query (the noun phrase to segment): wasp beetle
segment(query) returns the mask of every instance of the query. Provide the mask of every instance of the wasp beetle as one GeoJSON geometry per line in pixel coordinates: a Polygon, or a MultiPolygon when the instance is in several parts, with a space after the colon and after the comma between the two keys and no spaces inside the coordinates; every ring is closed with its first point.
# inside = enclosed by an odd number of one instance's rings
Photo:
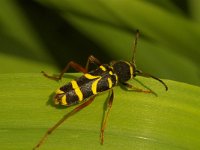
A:
{"type": "Polygon", "coordinates": [[[61,87],[55,92],[54,101],[55,105],[60,105],[69,106],[77,104],[78,106],[68,113],[61,118],[53,127],[48,130],[39,142],[34,149],[40,147],[44,141],[48,136],[50,134],[60,125],[67,119],[93,102],[96,96],[97,95],[102,92],[107,91],[110,93],[102,123],[100,132],[100,136],[101,144],[103,144],[104,140],[104,131],[108,117],[113,101],[114,96],[113,87],[120,84],[135,91],[139,92],[150,93],[154,92],[150,90],[144,90],[136,87],[126,82],[131,79],[132,79],[136,76],[141,76],[153,78],[163,84],[167,92],[168,88],[167,85],[160,79],[156,77],[146,73],[144,73],[136,68],[135,61],[135,54],[137,42],[139,35],[139,31],[137,30],[133,48],[133,55],[131,61],[122,61],[124,60],[117,61],[113,61],[109,64],[101,64],[99,60],[92,55],[88,57],[88,60],[85,68],[73,61],[70,61],[63,70],[59,76],[50,76],[44,72],[42,72],[46,77],[52,79],[56,80],[60,80],[70,67],[74,68],[77,71],[84,73],[82,76],[72,81],[61,87]],[[98,65],[98,68],[94,70],[88,71],[88,68],[91,63],[98,65]]]}

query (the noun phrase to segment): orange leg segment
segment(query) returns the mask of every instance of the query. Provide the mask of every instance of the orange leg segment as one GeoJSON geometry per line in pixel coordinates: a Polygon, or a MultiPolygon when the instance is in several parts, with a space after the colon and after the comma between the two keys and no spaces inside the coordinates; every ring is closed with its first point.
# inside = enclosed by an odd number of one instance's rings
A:
{"type": "Polygon", "coordinates": [[[104,131],[106,127],[107,119],[108,121],[108,116],[110,112],[112,106],[114,95],[114,93],[112,89],[110,95],[108,102],[107,103],[107,104],[105,112],[105,115],[103,117],[103,121],[101,126],[100,137],[101,143],[103,146],[104,138],[104,131]]]}
{"type": "Polygon", "coordinates": [[[65,121],[70,117],[78,112],[93,102],[95,98],[95,96],[92,96],[91,98],[77,107],[65,115],[52,127],[48,129],[48,130],[41,139],[38,143],[33,149],[34,150],[40,147],[51,133],[56,129],[65,121]]]}

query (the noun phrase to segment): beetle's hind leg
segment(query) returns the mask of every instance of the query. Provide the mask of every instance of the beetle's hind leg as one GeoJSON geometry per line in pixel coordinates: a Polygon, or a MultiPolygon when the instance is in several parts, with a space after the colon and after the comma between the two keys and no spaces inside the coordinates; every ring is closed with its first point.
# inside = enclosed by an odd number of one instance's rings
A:
{"type": "Polygon", "coordinates": [[[101,65],[100,61],[92,55],[91,54],[88,58],[85,68],[83,67],[79,64],[73,61],[71,61],[69,62],[58,76],[55,76],[49,75],[43,71],[42,72],[45,77],[55,80],[60,80],[63,76],[65,72],[67,72],[70,67],[76,70],[76,71],[84,73],[84,74],[88,72],[89,65],[93,63],[94,64],[99,65],[97,66],[101,65]]]}
{"type": "Polygon", "coordinates": [[[78,112],[93,102],[95,98],[95,96],[92,96],[90,99],[78,106],[71,111],[65,115],[52,127],[48,129],[48,130],[38,143],[33,149],[34,150],[40,147],[50,134],[54,131],[65,121],[70,117],[78,112]]]}
{"type": "Polygon", "coordinates": [[[61,75],[55,76],[53,76],[49,75],[43,71],[42,72],[45,77],[55,80],[60,80],[63,76],[65,72],[67,72],[70,67],[74,69],[79,72],[87,73],[87,70],[83,67],[77,63],[73,61],[70,61],[65,67],[60,74],[61,75]]]}

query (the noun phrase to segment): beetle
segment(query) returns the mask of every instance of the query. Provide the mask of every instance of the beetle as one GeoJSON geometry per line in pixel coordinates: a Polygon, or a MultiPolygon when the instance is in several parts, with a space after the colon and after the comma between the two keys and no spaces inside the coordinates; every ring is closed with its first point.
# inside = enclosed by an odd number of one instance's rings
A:
{"type": "Polygon", "coordinates": [[[133,55],[131,61],[126,61],[122,60],[116,61],[111,61],[110,64],[101,64],[99,60],[92,55],[89,56],[85,68],[73,61],[69,62],[60,74],[59,76],[51,76],[43,72],[42,72],[45,77],[55,80],[60,80],[63,76],[66,71],[71,67],[78,71],[84,74],[80,77],[71,81],[65,85],[56,90],[54,100],[55,105],[61,105],[66,106],[79,105],[61,118],[53,127],[49,128],[45,134],[34,148],[34,149],[39,148],[48,136],[60,125],[67,119],[87,106],[92,103],[97,95],[102,92],[109,91],[109,96],[107,104],[105,111],[105,115],[103,117],[103,121],[101,127],[100,135],[101,145],[104,141],[104,132],[108,118],[109,113],[113,103],[114,95],[113,87],[114,87],[120,84],[137,92],[152,93],[154,92],[150,90],[144,90],[136,87],[126,82],[136,77],[137,76],[141,76],[153,78],[163,84],[167,92],[168,88],[167,85],[160,79],[154,76],[137,69],[135,63],[135,55],[138,37],[139,37],[139,32],[137,29],[133,49],[133,55]],[[89,71],[88,70],[90,64],[95,64],[99,67],[97,69],[89,71]]]}

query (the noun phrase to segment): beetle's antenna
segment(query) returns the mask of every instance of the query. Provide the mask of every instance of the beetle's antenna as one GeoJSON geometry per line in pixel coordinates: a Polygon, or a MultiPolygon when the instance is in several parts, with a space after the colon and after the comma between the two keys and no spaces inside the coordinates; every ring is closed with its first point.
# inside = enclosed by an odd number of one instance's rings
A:
{"type": "Polygon", "coordinates": [[[160,79],[154,76],[147,73],[144,73],[140,70],[136,70],[137,75],[149,78],[149,77],[154,79],[158,81],[163,84],[164,88],[165,86],[166,92],[168,90],[168,86],[160,79]]]}
{"type": "Polygon", "coordinates": [[[137,41],[139,37],[139,30],[137,28],[136,33],[136,34],[133,45],[133,53],[131,61],[134,65],[135,63],[135,56],[137,44],[137,41]]]}

